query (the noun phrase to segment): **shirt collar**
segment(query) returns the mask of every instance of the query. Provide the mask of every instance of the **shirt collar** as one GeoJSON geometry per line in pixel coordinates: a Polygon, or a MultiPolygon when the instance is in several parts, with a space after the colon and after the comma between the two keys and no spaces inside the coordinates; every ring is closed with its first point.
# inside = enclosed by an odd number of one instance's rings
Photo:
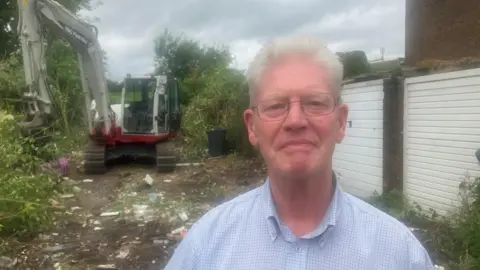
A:
{"type": "MultiPolygon", "coordinates": [[[[333,196],[328,208],[322,221],[312,232],[301,238],[314,238],[320,235],[324,232],[330,227],[332,227],[336,225],[340,215],[343,198],[343,192],[341,188],[338,183],[335,173],[332,174],[334,187],[334,191],[333,196]]],[[[263,206],[266,218],[268,222],[268,230],[271,237],[274,242],[278,236],[281,232],[280,227],[281,222],[276,210],[271,192],[270,185],[270,181],[268,176],[263,186],[261,194],[263,206]]]]}

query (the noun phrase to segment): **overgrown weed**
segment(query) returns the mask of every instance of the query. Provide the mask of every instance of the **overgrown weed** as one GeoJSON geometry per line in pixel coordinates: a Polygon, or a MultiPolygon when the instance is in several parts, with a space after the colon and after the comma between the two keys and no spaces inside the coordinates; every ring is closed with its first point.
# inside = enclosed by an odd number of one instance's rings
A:
{"type": "Polygon", "coordinates": [[[383,195],[375,194],[368,202],[403,222],[408,226],[420,229],[414,232],[427,249],[434,260],[438,261],[449,269],[467,270],[480,269],[480,178],[476,178],[471,184],[466,181],[463,182],[464,189],[460,194],[462,203],[457,212],[448,216],[441,216],[431,210],[426,211],[417,204],[409,202],[405,196],[397,190],[386,192],[383,195]]]}

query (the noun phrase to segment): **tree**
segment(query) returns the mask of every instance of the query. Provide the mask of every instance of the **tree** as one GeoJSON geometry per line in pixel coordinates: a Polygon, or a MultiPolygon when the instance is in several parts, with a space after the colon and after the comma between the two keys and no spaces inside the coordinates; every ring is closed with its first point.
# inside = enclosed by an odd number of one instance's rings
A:
{"type": "Polygon", "coordinates": [[[164,74],[176,78],[180,83],[180,94],[181,104],[185,105],[197,94],[204,84],[202,77],[208,71],[214,68],[223,67],[227,67],[232,62],[233,58],[228,48],[224,46],[206,46],[202,45],[197,41],[181,36],[175,36],[166,29],[163,34],[155,39],[155,65],[156,67],[155,74],[164,74]]]}
{"type": "Polygon", "coordinates": [[[364,51],[355,50],[357,51],[341,52],[337,53],[340,59],[344,66],[344,78],[351,78],[363,74],[370,72],[370,65],[364,51]]]}

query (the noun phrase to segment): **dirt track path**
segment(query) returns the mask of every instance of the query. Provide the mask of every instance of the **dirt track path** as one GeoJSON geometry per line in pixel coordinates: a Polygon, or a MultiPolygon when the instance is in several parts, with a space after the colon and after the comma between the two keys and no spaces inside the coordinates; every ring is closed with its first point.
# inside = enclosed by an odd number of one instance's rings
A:
{"type": "Polygon", "coordinates": [[[22,247],[16,255],[17,263],[14,269],[53,269],[58,270],[83,269],[162,269],[180,238],[180,231],[187,228],[201,215],[217,204],[239,193],[247,190],[261,183],[264,171],[258,168],[258,163],[233,161],[228,158],[210,160],[200,166],[179,167],[176,172],[168,174],[154,174],[152,168],[144,168],[137,166],[125,166],[115,167],[105,175],[94,177],[88,177],[81,174],[73,174],[63,183],[71,193],[64,193],[57,203],[65,207],[65,212],[58,218],[55,228],[42,234],[30,243],[21,243],[22,247]],[[152,184],[148,185],[145,178],[148,174],[151,178],[152,184]]]}

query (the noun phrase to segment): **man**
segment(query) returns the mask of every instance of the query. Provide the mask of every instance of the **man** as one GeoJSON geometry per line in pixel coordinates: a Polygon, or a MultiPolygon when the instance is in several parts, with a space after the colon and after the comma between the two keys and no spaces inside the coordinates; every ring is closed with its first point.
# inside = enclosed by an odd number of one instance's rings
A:
{"type": "Polygon", "coordinates": [[[337,58],[320,42],[313,38],[301,37],[285,37],[273,40],[260,51],[253,61],[247,73],[250,90],[251,107],[244,112],[244,121],[248,129],[249,140],[261,153],[267,165],[268,177],[264,185],[219,206],[210,211],[194,224],[176,250],[166,269],[263,269],[319,269],[338,270],[353,269],[357,270],[434,269],[428,254],[408,228],[398,221],[364,202],[342,191],[332,171],[332,157],[336,143],[340,143],[344,139],[348,109],[347,105],[341,103],[340,93],[344,68],[337,58]]]}

